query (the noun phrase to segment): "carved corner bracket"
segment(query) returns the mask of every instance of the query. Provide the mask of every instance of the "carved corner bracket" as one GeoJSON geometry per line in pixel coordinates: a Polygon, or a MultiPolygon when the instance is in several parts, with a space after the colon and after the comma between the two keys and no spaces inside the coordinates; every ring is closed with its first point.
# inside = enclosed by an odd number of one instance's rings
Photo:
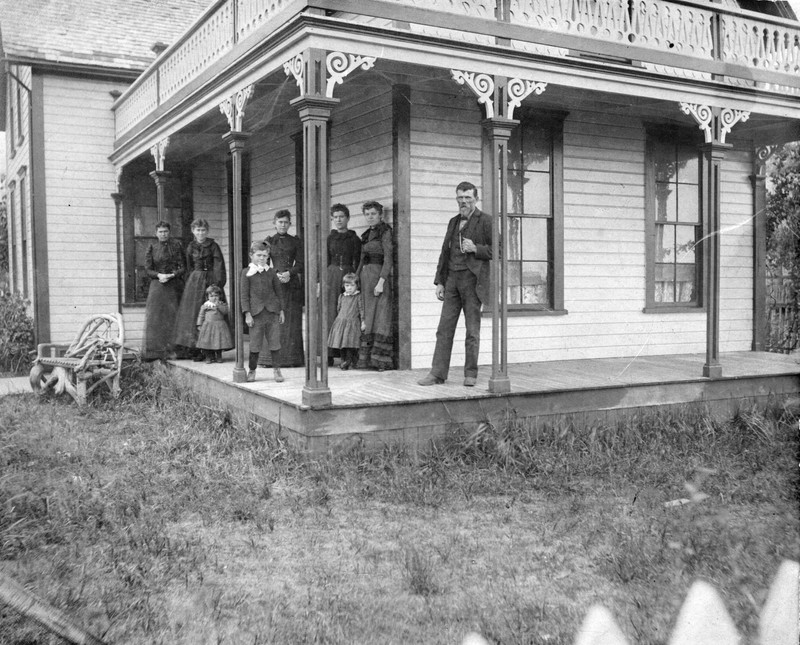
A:
{"type": "Polygon", "coordinates": [[[514,118],[514,110],[521,105],[522,101],[528,96],[532,94],[541,95],[545,90],[547,86],[547,82],[540,82],[515,78],[511,78],[506,85],[508,100],[506,108],[506,116],[509,120],[514,118]]]}
{"type": "Polygon", "coordinates": [[[364,56],[349,54],[345,54],[338,51],[328,53],[326,60],[326,65],[329,77],[327,81],[325,95],[328,98],[333,98],[333,92],[336,85],[343,83],[344,78],[358,68],[368,70],[375,66],[376,57],[364,56]]]}
{"type": "Polygon", "coordinates": [[[168,147],[171,138],[168,136],[158,142],[149,149],[155,161],[157,172],[163,172],[167,147],[168,147]]]}
{"type": "Polygon", "coordinates": [[[749,119],[750,111],[714,107],[703,104],[696,104],[681,102],[679,107],[683,113],[692,116],[704,134],[706,143],[726,143],[726,137],[736,123],[745,122],[749,119]]]}
{"type": "Polygon", "coordinates": [[[475,73],[459,70],[451,69],[451,73],[454,80],[459,84],[468,86],[478,98],[478,103],[484,105],[487,119],[495,118],[495,111],[493,97],[495,86],[494,80],[490,75],[483,73],[475,73]]]}
{"type": "Polygon", "coordinates": [[[782,146],[778,144],[766,144],[766,145],[755,146],[755,158],[754,163],[757,175],[766,175],[767,171],[767,165],[769,161],[782,146]]]}
{"type": "Polygon", "coordinates": [[[251,97],[254,91],[254,85],[251,84],[233,93],[219,104],[220,111],[225,115],[228,121],[231,131],[240,131],[242,130],[245,107],[249,98],[251,97]]]}
{"type": "Polygon", "coordinates": [[[300,92],[300,96],[305,96],[305,84],[304,79],[305,69],[304,60],[302,54],[298,54],[284,64],[283,67],[286,76],[293,76],[295,79],[300,92]]]}

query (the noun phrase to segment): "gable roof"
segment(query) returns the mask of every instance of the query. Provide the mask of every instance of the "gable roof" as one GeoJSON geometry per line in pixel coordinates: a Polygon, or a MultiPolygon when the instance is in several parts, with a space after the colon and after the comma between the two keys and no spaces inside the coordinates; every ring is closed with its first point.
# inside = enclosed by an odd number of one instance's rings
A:
{"type": "Polygon", "coordinates": [[[157,41],[169,44],[182,34],[214,0],[0,0],[0,26],[4,56],[12,60],[45,62],[53,64],[82,65],[121,70],[144,70],[156,57],[151,49],[157,41]]]}

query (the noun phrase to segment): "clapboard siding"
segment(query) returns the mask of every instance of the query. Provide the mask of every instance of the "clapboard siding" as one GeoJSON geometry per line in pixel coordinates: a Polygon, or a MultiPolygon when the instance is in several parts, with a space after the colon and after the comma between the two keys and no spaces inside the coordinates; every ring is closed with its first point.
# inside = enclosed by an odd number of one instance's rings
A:
{"type": "MultiPolygon", "coordinates": [[[[300,131],[300,123],[298,117],[296,130],[286,129],[282,127],[268,127],[265,133],[254,136],[249,143],[251,153],[251,240],[261,240],[275,232],[273,221],[276,210],[288,209],[293,216],[297,213],[295,187],[295,145],[292,135],[300,131]]],[[[297,223],[294,219],[290,234],[297,234],[297,223]]]]}
{"type": "Polygon", "coordinates": [[[109,91],[125,89],[124,84],[86,80],[72,77],[45,76],[43,80],[44,101],[44,158],[47,187],[47,220],[51,338],[55,342],[71,342],[79,325],[88,315],[99,312],[113,312],[118,310],[116,213],[110,194],[115,192],[115,171],[108,159],[109,151],[113,149],[114,121],[110,108],[113,101],[109,91]]]}
{"type": "Polygon", "coordinates": [[[209,223],[209,236],[215,240],[220,246],[225,259],[228,279],[225,288],[226,293],[230,299],[230,276],[235,267],[227,266],[230,251],[229,236],[229,223],[226,168],[223,162],[212,159],[200,161],[194,168],[192,177],[193,199],[193,214],[195,219],[206,219],[209,223]]]}
{"type": "MultiPolygon", "coordinates": [[[[700,352],[705,350],[705,314],[701,311],[674,313],[645,313],[645,213],[644,166],[645,134],[643,123],[628,116],[589,111],[572,111],[564,123],[564,302],[569,314],[561,316],[513,315],[508,318],[509,352],[514,362],[700,352]]],[[[458,181],[466,178],[478,183],[480,164],[480,115],[468,99],[458,106],[458,96],[430,93],[421,106],[415,93],[412,111],[412,245],[413,367],[423,367],[431,361],[440,307],[434,296],[432,282],[446,221],[455,210],[450,194],[458,181]]],[[[749,179],[751,159],[747,149],[731,150],[722,166],[721,351],[749,350],[752,333],[752,196],[749,179]]],[[[491,319],[484,318],[481,363],[491,362],[491,319]]],[[[454,345],[453,366],[463,364],[463,326],[458,329],[454,345]]]]}

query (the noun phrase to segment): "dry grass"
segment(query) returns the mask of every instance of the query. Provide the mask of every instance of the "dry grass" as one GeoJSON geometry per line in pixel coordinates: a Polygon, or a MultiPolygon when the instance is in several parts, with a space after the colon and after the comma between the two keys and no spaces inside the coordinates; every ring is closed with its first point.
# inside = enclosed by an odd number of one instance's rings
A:
{"type": "MultiPolygon", "coordinates": [[[[282,439],[190,400],[172,388],[161,373],[149,369],[130,377],[123,401],[98,400],[82,411],[65,401],[22,396],[0,399],[0,559],[2,570],[113,643],[282,643],[457,643],[472,629],[497,644],[570,643],[589,604],[599,600],[611,609],[632,642],[664,643],[689,584],[701,576],[719,588],[741,632],[752,639],[758,607],[781,558],[799,559],[797,409],[777,405],[763,414],[745,410],[727,424],[695,416],[651,416],[613,427],[527,427],[511,418],[502,429],[484,425],[470,436],[458,432],[423,458],[396,448],[372,456],[356,452],[316,461],[295,456],[282,439]],[[696,500],[682,506],[665,507],[663,502],[679,498],[696,500]]],[[[32,645],[52,640],[27,620],[0,609],[0,642],[32,645]]]]}

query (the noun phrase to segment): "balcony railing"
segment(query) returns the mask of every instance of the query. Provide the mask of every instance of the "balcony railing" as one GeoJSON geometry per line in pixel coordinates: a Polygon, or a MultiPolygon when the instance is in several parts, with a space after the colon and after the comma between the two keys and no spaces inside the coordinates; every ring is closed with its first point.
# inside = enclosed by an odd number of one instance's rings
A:
{"type": "MultiPolygon", "coordinates": [[[[600,56],[625,54],[624,58],[640,57],[649,69],[669,73],[721,80],[722,74],[708,70],[711,63],[724,64],[726,80],[734,84],[776,88],[777,83],[758,82],[759,77],[774,73],[800,76],[800,23],[692,0],[359,0],[220,0],[209,7],[176,43],[163,52],[115,104],[117,137],[121,136],[199,76],[239,43],[269,23],[274,28],[297,14],[313,8],[326,10],[330,16],[345,15],[352,21],[401,28],[446,39],[463,40],[489,45],[504,41],[512,47],[551,56],[564,56],[576,51],[600,56]]],[[[800,81],[790,82],[790,91],[800,92],[800,81]]]]}

